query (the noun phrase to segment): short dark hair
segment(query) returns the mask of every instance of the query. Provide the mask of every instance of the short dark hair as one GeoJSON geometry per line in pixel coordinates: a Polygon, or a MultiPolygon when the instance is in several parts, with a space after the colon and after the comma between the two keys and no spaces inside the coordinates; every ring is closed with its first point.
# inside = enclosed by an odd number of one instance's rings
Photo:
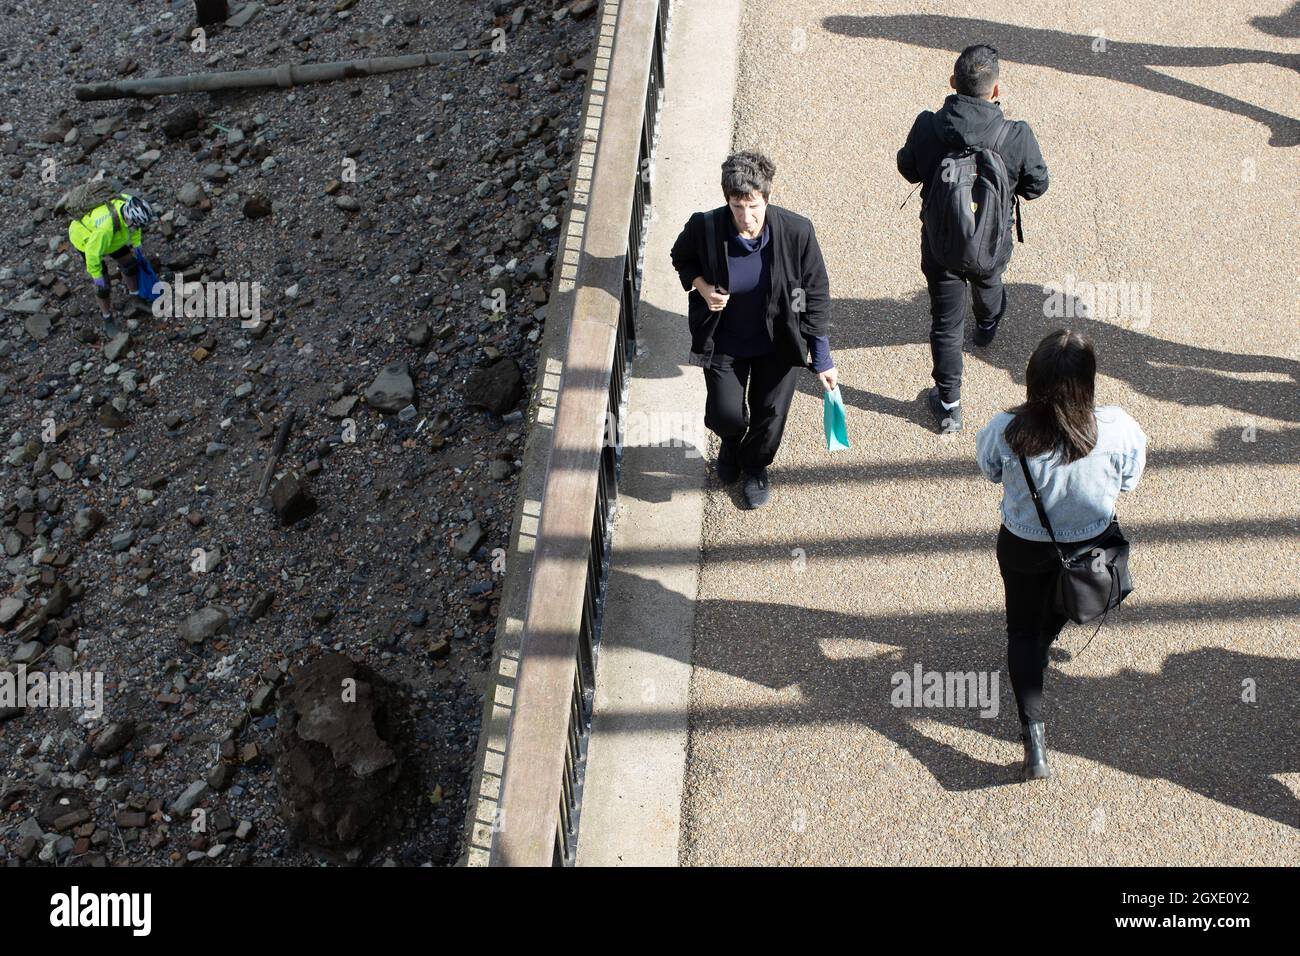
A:
{"type": "Polygon", "coordinates": [[[1092,342],[1081,333],[1063,328],[1055,331],[1043,338],[1033,352],[1026,369],[1027,402],[1011,410],[1014,417],[1005,430],[1005,440],[1014,453],[1028,457],[1055,451],[1066,464],[1087,457],[1097,442],[1097,432],[1094,408],[1096,357],[1092,342]]]}
{"type": "Polygon", "coordinates": [[[988,97],[998,81],[1000,68],[997,50],[988,44],[978,44],[966,47],[958,58],[954,67],[955,87],[957,92],[964,95],[978,97],[988,97]]]}
{"type": "Polygon", "coordinates": [[[755,192],[761,193],[765,200],[769,197],[776,169],[774,164],[766,155],[756,151],[741,151],[728,156],[722,166],[722,189],[727,199],[748,197],[755,192]]]}

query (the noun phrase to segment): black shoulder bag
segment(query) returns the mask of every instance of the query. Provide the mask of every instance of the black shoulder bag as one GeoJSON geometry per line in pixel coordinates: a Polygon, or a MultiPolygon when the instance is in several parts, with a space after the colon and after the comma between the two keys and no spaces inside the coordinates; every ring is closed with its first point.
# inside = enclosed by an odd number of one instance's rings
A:
{"type": "Polygon", "coordinates": [[[1134,589],[1128,567],[1129,544],[1117,522],[1113,523],[1111,532],[1103,538],[1067,553],[1058,543],[1024,456],[1020,455],[1019,460],[1041,524],[1048,533],[1060,559],[1060,567],[1054,593],[1054,609],[1077,624],[1085,624],[1101,618],[1099,629],[1109,611],[1119,606],[1134,589]]]}

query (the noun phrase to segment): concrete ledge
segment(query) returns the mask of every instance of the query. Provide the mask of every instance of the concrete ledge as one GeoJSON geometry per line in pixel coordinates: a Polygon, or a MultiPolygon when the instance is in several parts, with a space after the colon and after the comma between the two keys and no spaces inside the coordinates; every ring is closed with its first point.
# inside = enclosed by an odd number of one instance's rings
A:
{"type": "Polygon", "coordinates": [[[484,678],[484,709],[470,788],[460,865],[487,866],[494,830],[499,828],[498,809],[507,737],[537,533],[561,375],[569,336],[578,264],[584,236],[591,181],[602,122],[602,113],[619,5],[602,3],[600,24],[594,44],[593,67],[584,98],[579,127],[579,142],[570,179],[571,194],[555,259],[546,322],[526,418],[528,426],[506,564],[502,598],[499,607],[492,663],[484,678]]]}

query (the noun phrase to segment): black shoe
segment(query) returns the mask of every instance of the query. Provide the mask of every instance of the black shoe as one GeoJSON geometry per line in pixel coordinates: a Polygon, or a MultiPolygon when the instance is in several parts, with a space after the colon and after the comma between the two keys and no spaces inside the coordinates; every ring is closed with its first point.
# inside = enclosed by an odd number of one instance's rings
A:
{"type": "Polygon", "coordinates": [[[927,392],[927,405],[942,433],[947,434],[958,432],[962,430],[962,416],[960,404],[951,409],[945,409],[941,402],[937,386],[927,392]]]}
{"type": "Polygon", "coordinates": [[[757,509],[768,502],[770,495],[767,469],[765,468],[756,473],[745,472],[743,490],[743,494],[749,509],[757,509]]]}
{"type": "Polygon", "coordinates": [[[103,327],[106,340],[110,340],[116,337],[120,334],[120,329],[112,317],[103,318],[103,327]]]}
{"type": "Polygon", "coordinates": [[[731,442],[723,440],[720,449],[715,465],[717,477],[722,484],[731,484],[739,478],[741,469],[738,458],[738,442],[731,442]]]}
{"type": "Polygon", "coordinates": [[[1021,734],[1025,753],[1023,768],[1023,779],[1026,781],[1050,778],[1050,769],[1048,765],[1045,744],[1045,724],[1041,720],[1022,724],[1021,734]]]}
{"type": "Polygon", "coordinates": [[[990,345],[994,340],[996,336],[1000,322],[1000,317],[987,326],[982,326],[977,322],[973,334],[973,341],[974,345],[981,348],[990,345]]]}

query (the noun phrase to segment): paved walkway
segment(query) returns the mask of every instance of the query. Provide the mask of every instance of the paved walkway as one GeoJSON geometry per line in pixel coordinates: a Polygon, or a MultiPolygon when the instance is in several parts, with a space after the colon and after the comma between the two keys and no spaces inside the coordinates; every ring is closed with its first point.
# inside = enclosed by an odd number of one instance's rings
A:
{"type": "MultiPolygon", "coordinates": [[[[779,167],[775,201],[812,217],[829,264],[834,300],[833,346],[841,373],[854,449],[832,455],[823,450],[816,380],[806,375],[772,478],[772,505],[751,513],[709,479],[694,637],[680,855],[683,864],[1292,864],[1300,859],[1300,583],[1297,579],[1299,414],[1295,211],[1300,204],[1297,45],[1250,22],[1287,4],[1193,2],[1178,9],[1122,2],[984,4],[986,21],[947,16],[941,3],[840,4],[793,0],[748,0],[742,17],[734,145],[765,148],[779,167]],[[1042,785],[1015,783],[1021,748],[1005,663],[1001,589],[993,552],[999,489],[980,479],[973,458],[976,429],[1023,394],[1023,366],[1037,339],[1062,321],[1088,330],[1100,354],[1099,402],[1123,405],[1149,434],[1149,471],[1120,514],[1133,539],[1137,594],[1080,659],[1083,630],[1066,630],[1048,677],[1048,736],[1055,777],[1042,785]],[[894,169],[894,155],[918,110],[939,105],[958,49],[984,39],[1002,50],[1004,109],[1033,123],[1051,170],[1050,192],[1025,208],[1025,237],[1008,274],[1012,310],[991,350],[967,348],[964,434],[940,438],[929,427],[918,396],[929,383],[928,306],[919,269],[917,202],[894,169]],[[893,708],[891,675],[922,670],[1000,670],[1000,714],[985,720],[974,710],[893,708]],[[1136,282],[1151,311],[1100,321],[1044,317],[1044,283],[1136,282]]],[[[693,550],[642,556],[647,563],[695,562],[693,550]]]]}

